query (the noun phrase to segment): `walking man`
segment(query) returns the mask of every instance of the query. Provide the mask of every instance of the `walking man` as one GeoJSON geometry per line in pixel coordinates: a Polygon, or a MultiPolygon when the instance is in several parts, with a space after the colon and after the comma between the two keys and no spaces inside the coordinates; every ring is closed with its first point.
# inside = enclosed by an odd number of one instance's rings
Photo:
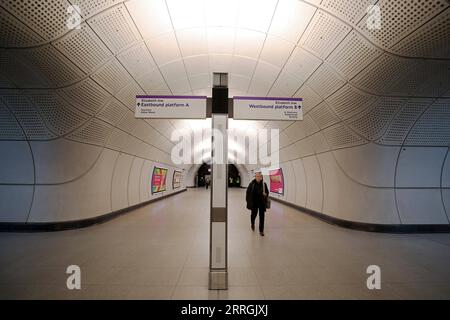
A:
{"type": "Polygon", "coordinates": [[[255,228],[255,220],[259,210],[259,231],[261,236],[264,236],[264,224],[266,207],[266,203],[268,196],[269,191],[267,186],[263,179],[262,172],[256,172],[255,179],[251,181],[247,189],[246,195],[247,209],[251,210],[251,228],[254,232],[255,228]]]}

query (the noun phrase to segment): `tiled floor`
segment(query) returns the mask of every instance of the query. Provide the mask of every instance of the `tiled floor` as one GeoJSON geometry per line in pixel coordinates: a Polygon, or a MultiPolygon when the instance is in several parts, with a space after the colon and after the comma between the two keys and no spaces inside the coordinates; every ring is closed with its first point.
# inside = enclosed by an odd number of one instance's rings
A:
{"type": "Polygon", "coordinates": [[[138,209],[112,221],[85,229],[50,233],[0,233],[0,298],[51,299],[96,298],[113,299],[381,299],[450,298],[450,234],[404,235],[368,233],[344,229],[330,225],[274,201],[266,219],[266,237],[250,230],[249,214],[244,205],[244,190],[230,189],[229,197],[229,291],[211,291],[207,289],[209,236],[209,193],[205,190],[190,189],[186,192],[138,209]],[[65,271],[68,265],[80,265],[82,290],[67,290],[66,285],[67,275],[65,271]],[[366,268],[373,264],[381,267],[382,290],[368,290],[366,268]]]}

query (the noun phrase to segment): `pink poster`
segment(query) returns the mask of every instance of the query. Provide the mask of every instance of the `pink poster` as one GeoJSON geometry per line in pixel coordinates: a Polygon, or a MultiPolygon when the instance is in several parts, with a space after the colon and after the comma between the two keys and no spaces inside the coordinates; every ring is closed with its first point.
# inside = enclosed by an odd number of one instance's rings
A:
{"type": "Polygon", "coordinates": [[[284,182],[283,173],[281,168],[278,169],[270,171],[269,175],[270,177],[270,192],[284,195],[284,182]]]}

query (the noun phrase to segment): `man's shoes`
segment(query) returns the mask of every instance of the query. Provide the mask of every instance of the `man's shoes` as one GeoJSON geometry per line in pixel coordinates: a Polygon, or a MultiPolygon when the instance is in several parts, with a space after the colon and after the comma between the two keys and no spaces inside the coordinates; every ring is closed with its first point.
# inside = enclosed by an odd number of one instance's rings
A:
{"type": "Polygon", "coordinates": [[[255,230],[255,226],[253,225],[251,225],[252,232],[253,231],[255,230]]]}
{"type": "Polygon", "coordinates": [[[264,236],[264,232],[260,232],[260,235],[263,236],[264,236]]]}

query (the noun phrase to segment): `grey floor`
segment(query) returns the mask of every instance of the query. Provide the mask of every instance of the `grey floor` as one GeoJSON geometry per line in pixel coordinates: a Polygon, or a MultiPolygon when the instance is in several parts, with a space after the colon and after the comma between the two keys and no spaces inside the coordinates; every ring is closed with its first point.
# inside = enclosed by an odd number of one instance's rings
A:
{"type": "Polygon", "coordinates": [[[248,299],[450,299],[450,234],[401,235],[369,233],[344,229],[330,225],[274,201],[266,219],[266,236],[262,237],[256,232],[250,230],[249,215],[244,206],[244,190],[230,189],[229,197],[229,291],[211,291],[207,289],[209,234],[209,193],[205,190],[190,189],[186,192],[146,206],[109,222],[84,229],[49,233],[0,233],[0,299],[248,299]],[[81,269],[81,290],[68,290],[66,286],[66,269],[68,265],[79,265],[81,269]],[[366,267],[377,264],[381,269],[381,290],[368,290],[366,286],[366,267]]]}

